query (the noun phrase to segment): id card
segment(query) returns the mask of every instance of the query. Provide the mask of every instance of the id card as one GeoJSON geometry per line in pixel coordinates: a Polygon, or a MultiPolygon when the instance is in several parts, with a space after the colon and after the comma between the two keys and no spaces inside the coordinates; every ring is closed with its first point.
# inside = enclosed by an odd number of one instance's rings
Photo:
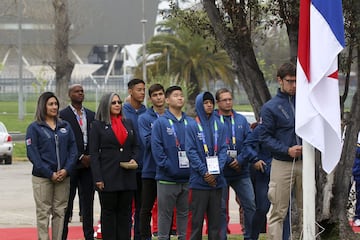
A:
{"type": "Polygon", "coordinates": [[[237,156],[237,150],[227,150],[227,155],[231,158],[236,158],[237,156]]]}
{"type": "Polygon", "coordinates": [[[184,151],[178,151],[179,164],[179,168],[189,168],[189,161],[186,155],[186,152],[184,151]]]}
{"type": "Polygon", "coordinates": [[[210,174],[220,174],[220,170],[219,165],[218,156],[208,156],[210,157],[206,157],[206,160],[208,171],[210,174]]]}

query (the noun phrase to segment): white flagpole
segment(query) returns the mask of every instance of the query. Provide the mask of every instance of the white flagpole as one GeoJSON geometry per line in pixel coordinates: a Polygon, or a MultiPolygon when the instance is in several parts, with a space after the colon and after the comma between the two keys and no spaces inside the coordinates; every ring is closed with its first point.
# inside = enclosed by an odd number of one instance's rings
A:
{"type": "Polygon", "coordinates": [[[315,240],[315,221],[316,223],[315,214],[315,196],[316,192],[315,167],[315,151],[314,147],[307,142],[303,140],[302,144],[303,148],[303,167],[302,171],[303,201],[303,240],[315,240]]]}

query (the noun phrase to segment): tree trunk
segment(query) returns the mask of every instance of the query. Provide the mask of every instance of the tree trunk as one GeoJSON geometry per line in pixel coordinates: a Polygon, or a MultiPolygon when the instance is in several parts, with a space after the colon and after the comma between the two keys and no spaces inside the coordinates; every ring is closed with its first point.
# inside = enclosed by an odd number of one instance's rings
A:
{"type": "Polygon", "coordinates": [[[56,83],[56,95],[59,99],[60,103],[60,108],[64,108],[66,105],[68,97],[68,86],[71,78],[71,74],[74,67],[74,63],[68,58],[69,34],[71,24],[69,19],[68,12],[68,0],[53,0],[53,4],[55,12],[54,18],[55,26],[55,61],[56,83]]]}
{"type": "Polygon", "coordinates": [[[190,73],[190,85],[192,90],[188,96],[186,112],[188,116],[194,117],[196,116],[195,105],[196,96],[200,93],[199,81],[197,78],[195,72],[194,74],[194,70],[193,69],[190,73]]]}
{"type": "Polygon", "coordinates": [[[223,22],[224,16],[221,15],[220,11],[217,7],[214,0],[204,0],[203,4],[215,33],[217,38],[227,52],[234,65],[239,80],[242,84],[248,97],[249,101],[252,106],[256,116],[259,116],[259,112],[262,105],[271,98],[271,96],[262,73],[256,60],[251,39],[251,33],[248,28],[246,21],[246,13],[237,11],[243,9],[238,5],[230,7],[236,7],[235,12],[233,8],[226,9],[232,21],[239,21],[239,24],[232,23],[233,29],[229,29],[223,22]]]}

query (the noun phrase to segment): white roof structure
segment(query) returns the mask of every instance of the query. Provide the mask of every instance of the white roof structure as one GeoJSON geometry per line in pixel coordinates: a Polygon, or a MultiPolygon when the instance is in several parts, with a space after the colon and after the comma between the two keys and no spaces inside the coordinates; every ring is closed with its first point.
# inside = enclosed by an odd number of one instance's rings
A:
{"type": "Polygon", "coordinates": [[[127,67],[136,67],[138,64],[137,60],[139,51],[142,46],[142,44],[129,44],[131,45],[126,45],[122,48],[121,53],[122,54],[124,55],[124,65],[127,67]]]}
{"type": "MultiPolygon", "coordinates": [[[[80,81],[84,79],[89,76],[103,66],[101,65],[103,64],[75,64],[72,74],[71,78],[80,81]]],[[[35,78],[54,79],[55,77],[55,72],[53,68],[51,66],[47,65],[34,65],[32,66],[26,66],[25,68],[33,74],[35,78]]]]}

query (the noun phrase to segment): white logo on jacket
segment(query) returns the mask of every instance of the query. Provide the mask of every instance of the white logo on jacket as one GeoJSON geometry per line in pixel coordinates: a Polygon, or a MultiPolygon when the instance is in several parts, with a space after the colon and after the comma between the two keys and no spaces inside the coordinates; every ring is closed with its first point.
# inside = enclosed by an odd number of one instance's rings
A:
{"type": "Polygon", "coordinates": [[[197,138],[201,141],[203,141],[203,136],[201,132],[198,132],[197,134],[197,138]]]}
{"type": "Polygon", "coordinates": [[[169,135],[173,135],[173,131],[172,128],[167,127],[166,130],[167,134],[169,135]]]}

